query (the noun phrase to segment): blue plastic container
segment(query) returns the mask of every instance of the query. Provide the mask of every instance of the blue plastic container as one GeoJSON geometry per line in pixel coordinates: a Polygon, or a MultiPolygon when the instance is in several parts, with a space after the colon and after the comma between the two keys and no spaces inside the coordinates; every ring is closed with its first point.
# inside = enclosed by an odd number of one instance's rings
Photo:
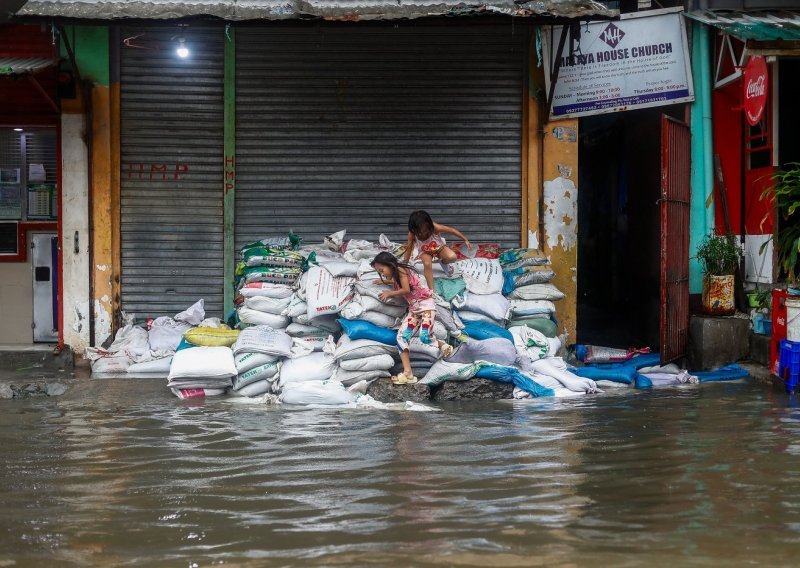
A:
{"type": "Polygon", "coordinates": [[[800,342],[793,342],[786,340],[782,340],[780,344],[779,365],[779,375],[784,382],[787,393],[793,393],[796,389],[800,376],[800,342]]]}

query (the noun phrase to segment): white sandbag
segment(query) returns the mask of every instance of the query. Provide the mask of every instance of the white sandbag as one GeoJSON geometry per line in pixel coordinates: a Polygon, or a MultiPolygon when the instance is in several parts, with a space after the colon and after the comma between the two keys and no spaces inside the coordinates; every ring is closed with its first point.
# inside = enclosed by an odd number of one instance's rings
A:
{"type": "Polygon", "coordinates": [[[307,337],[321,337],[326,338],[330,332],[326,330],[310,325],[295,323],[291,323],[286,329],[286,333],[292,337],[304,338],[307,337]]]}
{"type": "Polygon", "coordinates": [[[273,361],[256,367],[237,375],[233,380],[233,386],[234,390],[238,390],[245,386],[258,381],[271,380],[277,375],[282,365],[281,361],[273,361]]]}
{"type": "Polygon", "coordinates": [[[503,327],[503,321],[493,319],[491,317],[481,313],[464,310],[457,310],[457,313],[460,319],[464,322],[481,321],[491,323],[503,327]]]}
{"type": "Polygon", "coordinates": [[[130,365],[127,369],[127,374],[168,374],[171,366],[172,356],[171,356],[161,358],[130,365]]]}
{"type": "Polygon", "coordinates": [[[448,332],[442,323],[436,320],[433,326],[433,336],[440,340],[446,340],[448,336],[448,332]]]}
{"type": "Polygon", "coordinates": [[[393,357],[387,354],[381,354],[363,358],[342,360],[338,363],[340,368],[349,371],[390,370],[394,365],[394,361],[393,357]]]}
{"type": "Polygon", "coordinates": [[[320,267],[324,269],[334,277],[339,277],[343,276],[350,277],[356,277],[358,269],[358,264],[349,262],[342,259],[338,260],[325,262],[320,262],[320,267]]]}
{"type": "Polygon", "coordinates": [[[550,353],[551,345],[547,337],[539,331],[523,325],[524,326],[513,326],[507,329],[514,338],[514,344],[517,351],[520,355],[526,356],[533,360],[536,360],[548,357],[550,353]]]}
{"type": "Polygon", "coordinates": [[[181,399],[204,398],[204,397],[217,396],[221,395],[225,393],[225,389],[205,388],[170,388],[171,392],[177,397],[181,399]]]}
{"type": "Polygon", "coordinates": [[[354,293],[353,288],[356,279],[350,277],[335,277],[322,268],[317,266],[310,268],[307,274],[306,292],[307,314],[309,318],[314,318],[322,315],[338,313],[352,298],[354,293]]]}
{"type": "Polygon", "coordinates": [[[303,315],[307,313],[307,303],[295,294],[289,299],[289,304],[280,314],[290,318],[294,318],[303,315]]]}
{"type": "Polygon", "coordinates": [[[184,322],[189,324],[192,326],[196,326],[202,322],[205,317],[204,300],[200,299],[194,304],[185,310],[177,314],[174,318],[175,321],[184,322]]]}
{"type": "Polygon", "coordinates": [[[261,312],[277,315],[289,315],[283,313],[290,304],[291,298],[276,299],[263,296],[258,296],[250,298],[245,298],[244,305],[248,308],[261,312]]]}
{"type": "Polygon", "coordinates": [[[598,388],[596,384],[593,380],[580,377],[568,371],[566,363],[561,358],[553,357],[533,361],[530,366],[530,369],[522,369],[526,372],[533,371],[535,376],[540,374],[554,378],[566,388],[573,391],[591,393],[598,392],[598,388]]]}
{"type": "Polygon", "coordinates": [[[514,276],[514,281],[515,287],[523,287],[534,284],[548,283],[553,279],[555,275],[554,271],[546,267],[540,267],[528,267],[522,274],[514,276]]]}
{"type": "MultiPolygon", "coordinates": [[[[380,302],[379,296],[382,292],[389,291],[393,291],[392,285],[376,283],[374,282],[380,278],[377,272],[372,272],[367,274],[356,282],[355,289],[360,295],[370,297],[380,302]]],[[[393,306],[408,306],[402,297],[396,296],[391,298],[386,302],[381,302],[393,306]]]]}
{"type": "Polygon", "coordinates": [[[311,326],[326,330],[332,333],[341,331],[341,327],[337,320],[339,315],[333,314],[331,315],[321,316],[310,319],[307,325],[311,325],[311,326]]]}
{"type": "Polygon", "coordinates": [[[334,359],[339,360],[364,358],[377,355],[386,354],[391,355],[397,353],[397,347],[393,345],[388,345],[372,340],[364,339],[352,340],[344,334],[336,346],[334,353],[334,359]]]}
{"type": "Polygon", "coordinates": [[[281,368],[279,380],[281,388],[291,382],[305,381],[314,380],[318,381],[330,378],[336,368],[335,360],[329,354],[322,352],[315,352],[303,357],[286,360],[281,368]]]}
{"type": "Polygon", "coordinates": [[[272,386],[272,380],[259,380],[245,385],[240,388],[235,390],[236,393],[242,396],[250,397],[259,396],[269,392],[272,386]]]}
{"type": "Polygon", "coordinates": [[[308,348],[308,353],[322,351],[329,335],[313,335],[315,336],[294,337],[295,350],[299,344],[306,345],[308,348]]]}
{"type": "Polygon", "coordinates": [[[286,328],[290,320],[285,316],[261,312],[244,306],[240,306],[237,311],[240,321],[248,324],[269,326],[274,329],[281,329],[286,328]]]}
{"type": "Polygon", "coordinates": [[[174,356],[170,367],[169,380],[192,377],[235,377],[237,373],[232,350],[228,347],[214,346],[215,347],[198,346],[177,351],[174,356]]]}
{"type": "Polygon", "coordinates": [[[254,368],[263,365],[275,362],[280,358],[275,355],[256,352],[243,352],[235,355],[234,359],[238,374],[241,374],[254,368]]]}
{"type": "Polygon", "coordinates": [[[504,278],[501,265],[497,259],[476,258],[458,261],[451,265],[457,275],[461,275],[464,280],[467,290],[476,294],[498,294],[502,292],[504,282],[504,278]]]}
{"type": "Polygon", "coordinates": [[[91,366],[93,374],[118,373],[125,373],[132,364],[132,360],[125,351],[115,353],[102,356],[92,361],[91,366]]]}
{"type": "MultiPolygon", "coordinates": [[[[118,330],[113,342],[106,351],[112,353],[130,349],[138,350],[144,348],[150,349],[147,330],[141,327],[128,324],[118,330]]],[[[182,327],[186,327],[186,324],[181,324],[182,327]]]]}
{"type": "Polygon", "coordinates": [[[547,338],[547,340],[549,345],[547,357],[554,357],[558,356],[561,350],[562,346],[562,340],[557,336],[553,338],[547,338]]]}
{"type": "Polygon", "coordinates": [[[441,354],[439,349],[437,340],[435,338],[430,344],[422,343],[418,336],[414,336],[409,343],[409,351],[412,359],[416,358],[432,360],[437,360],[441,358],[441,354]]]}
{"type": "Polygon", "coordinates": [[[399,328],[401,318],[391,316],[375,311],[364,311],[358,319],[371,323],[377,326],[389,329],[395,329],[399,328]]]}
{"type": "Polygon", "coordinates": [[[464,326],[459,316],[455,315],[449,304],[443,305],[437,302],[436,307],[436,322],[442,324],[446,331],[456,334],[465,327],[464,326]]]}
{"type": "Polygon", "coordinates": [[[292,338],[284,332],[267,326],[255,326],[243,330],[234,344],[232,348],[234,354],[247,353],[265,353],[285,357],[289,355],[293,346],[292,338]]]}
{"type": "Polygon", "coordinates": [[[483,340],[469,339],[463,342],[446,361],[448,362],[465,364],[483,361],[498,365],[507,366],[512,366],[516,362],[518,355],[515,345],[505,338],[491,338],[483,340]]]}
{"type": "Polygon", "coordinates": [[[563,299],[566,295],[554,285],[550,283],[543,283],[539,284],[531,284],[515,288],[509,296],[510,299],[527,300],[548,300],[553,301],[563,299]]]}
{"type": "Polygon", "coordinates": [[[451,304],[460,311],[463,310],[470,312],[483,314],[496,321],[502,321],[508,319],[508,315],[511,304],[501,293],[489,294],[476,294],[466,290],[463,295],[454,297],[451,304]]]}
{"type": "Polygon", "coordinates": [[[289,298],[293,293],[292,286],[285,284],[280,284],[264,282],[259,282],[246,285],[239,289],[239,294],[243,297],[247,298],[260,296],[269,297],[276,299],[289,298]]]}
{"type": "Polygon", "coordinates": [[[465,381],[474,377],[480,367],[479,363],[453,363],[442,360],[435,363],[427,372],[425,376],[420,382],[430,386],[437,386],[446,381],[465,381]]]}
{"type": "Polygon", "coordinates": [[[391,373],[387,370],[370,370],[350,371],[340,368],[338,368],[331,379],[341,382],[346,388],[362,381],[370,382],[382,378],[387,378],[391,376],[391,373]]]}
{"type": "Polygon", "coordinates": [[[544,315],[548,317],[553,313],[555,313],[556,309],[552,301],[546,300],[525,300],[513,299],[510,301],[511,309],[511,313],[516,316],[527,316],[544,315]]]}
{"type": "Polygon", "coordinates": [[[150,325],[150,329],[147,333],[147,338],[151,350],[156,351],[175,351],[180,344],[184,333],[191,329],[192,325],[185,322],[176,321],[169,317],[164,316],[159,318],[154,319],[150,325]]]}
{"type": "Polygon", "coordinates": [[[354,401],[354,395],[346,390],[346,389],[339,381],[312,381],[287,384],[279,396],[279,401],[285,404],[306,405],[329,405],[333,406],[346,405],[354,401]]]}
{"type": "Polygon", "coordinates": [[[372,311],[395,317],[402,317],[406,312],[406,306],[394,305],[384,303],[377,299],[370,296],[362,295],[357,293],[354,297],[341,311],[341,316],[347,319],[361,319],[361,314],[368,311],[372,311]]]}

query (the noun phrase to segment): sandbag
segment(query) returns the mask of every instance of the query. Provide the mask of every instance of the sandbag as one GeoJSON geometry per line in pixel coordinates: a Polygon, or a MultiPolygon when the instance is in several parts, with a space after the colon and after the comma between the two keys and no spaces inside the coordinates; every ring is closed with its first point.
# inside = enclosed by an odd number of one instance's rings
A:
{"type": "Polygon", "coordinates": [[[409,343],[409,347],[410,357],[412,360],[417,359],[432,361],[440,359],[441,355],[437,340],[427,344],[422,342],[418,336],[414,336],[409,343]]]}
{"type": "Polygon", "coordinates": [[[292,323],[285,329],[286,333],[292,337],[304,338],[309,337],[321,337],[326,338],[330,332],[326,330],[310,325],[296,323],[292,323]]]}
{"type": "Polygon", "coordinates": [[[510,306],[510,302],[501,293],[489,294],[477,294],[466,291],[463,296],[458,296],[453,299],[452,303],[454,307],[460,311],[464,310],[470,312],[483,314],[496,321],[506,320],[508,316],[510,306]]]}
{"type": "Polygon", "coordinates": [[[389,329],[397,329],[400,325],[401,317],[390,316],[379,312],[369,310],[371,311],[366,311],[361,314],[358,319],[364,321],[371,323],[377,326],[389,329]]]}
{"type": "Polygon", "coordinates": [[[353,288],[356,279],[349,277],[335,277],[321,267],[316,266],[310,268],[307,274],[306,290],[307,314],[310,319],[322,315],[338,313],[352,298],[354,293],[353,288]]]}
{"type": "Polygon", "coordinates": [[[269,392],[272,386],[272,381],[268,380],[260,380],[243,386],[235,391],[238,394],[242,396],[251,397],[259,396],[269,392]]]}
{"type": "MultiPolygon", "coordinates": [[[[359,278],[355,285],[355,289],[360,295],[370,297],[380,301],[379,295],[385,291],[393,291],[392,285],[384,284],[376,284],[375,281],[380,278],[377,272],[370,272],[359,278]]],[[[386,302],[380,302],[395,306],[407,306],[405,301],[402,297],[396,296],[391,298],[386,302]]]]}
{"type": "Polygon", "coordinates": [[[330,378],[336,368],[335,361],[331,356],[323,352],[315,352],[304,357],[286,360],[281,368],[279,380],[280,386],[283,387],[286,383],[302,381],[318,381],[330,378]]]}
{"type": "Polygon", "coordinates": [[[349,320],[341,318],[338,321],[346,335],[353,340],[366,339],[380,342],[389,345],[395,345],[397,337],[396,331],[380,327],[374,324],[360,320],[349,320]]]}
{"type": "Polygon", "coordinates": [[[527,326],[540,332],[549,338],[557,337],[558,331],[557,324],[548,318],[526,317],[524,318],[515,318],[508,322],[508,327],[527,326]]]}
{"type": "Polygon", "coordinates": [[[382,354],[358,359],[341,360],[338,364],[340,368],[349,371],[390,370],[394,365],[394,358],[387,354],[382,354]]]}
{"type": "Polygon", "coordinates": [[[515,289],[517,288],[533,284],[547,283],[551,281],[555,275],[554,271],[547,267],[541,266],[536,266],[532,267],[527,267],[523,269],[517,269],[514,271],[510,271],[514,276],[515,289]]]}
{"type": "Polygon", "coordinates": [[[465,285],[467,290],[476,294],[497,294],[501,293],[503,286],[503,273],[500,263],[494,259],[475,258],[473,259],[457,261],[451,265],[460,276],[464,279],[465,285]]]}
{"type": "Polygon", "coordinates": [[[232,347],[234,354],[249,352],[265,353],[284,357],[288,356],[291,352],[293,344],[292,339],[289,335],[282,331],[271,328],[267,326],[254,326],[241,331],[239,337],[232,347]]]}
{"type": "Polygon", "coordinates": [[[548,317],[556,311],[554,304],[548,300],[522,300],[514,299],[510,301],[510,309],[512,314],[517,318],[540,314],[548,317]]]}
{"type": "Polygon", "coordinates": [[[550,355],[551,345],[549,340],[543,333],[528,326],[515,326],[507,328],[514,338],[514,344],[518,353],[528,357],[533,360],[545,358],[550,355]]]}
{"type": "Polygon", "coordinates": [[[492,338],[483,340],[469,339],[461,344],[454,352],[453,355],[445,360],[447,362],[467,364],[482,361],[488,362],[500,365],[509,366],[513,365],[517,358],[517,351],[514,345],[504,338],[492,338]]]}
{"type": "Polygon", "coordinates": [[[223,346],[230,347],[238,338],[240,331],[223,328],[195,327],[185,332],[184,337],[187,341],[195,345],[206,346],[223,346]]]}
{"type": "Polygon", "coordinates": [[[332,260],[334,261],[321,262],[320,267],[324,269],[334,277],[338,277],[342,276],[353,277],[357,276],[358,264],[348,262],[344,260],[332,260]]]}
{"type": "Polygon", "coordinates": [[[124,350],[116,353],[103,356],[91,362],[92,373],[96,374],[113,373],[126,373],[133,361],[124,350]]]}
{"type": "Polygon", "coordinates": [[[258,381],[271,380],[277,375],[281,367],[281,361],[272,361],[255,367],[236,376],[233,380],[233,386],[234,390],[238,390],[245,386],[258,381]]]}
{"type": "Polygon", "coordinates": [[[499,262],[505,267],[517,263],[524,261],[524,266],[533,265],[538,265],[549,264],[549,258],[541,254],[538,249],[526,248],[516,248],[503,251],[498,258],[499,262]]]}
{"type": "Polygon", "coordinates": [[[362,381],[366,381],[370,382],[382,378],[387,378],[391,376],[391,374],[387,369],[366,370],[350,371],[340,368],[335,371],[335,372],[331,379],[341,382],[346,388],[362,381]]]}
{"type": "Polygon", "coordinates": [[[434,287],[436,294],[448,302],[452,301],[457,296],[463,295],[466,289],[466,285],[464,279],[460,277],[453,278],[434,278],[434,287]]]}
{"type": "Polygon", "coordinates": [[[436,307],[436,322],[442,324],[446,331],[456,334],[464,327],[464,325],[459,316],[455,315],[449,306],[444,306],[437,302],[436,307]]]}
{"type": "Polygon", "coordinates": [[[477,321],[466,323],[462,332],[473,339],[486,339],[499,337],[504,338],[513,343],[513,336],[509,331],[497,325],[490,323],[477,321]]]}
{"type": "Polygon", "coordinates": [[[194,388],[190,389],[170,388],[171,392],[180,399],[184,399],[201,398],[211,396],[218,396],[225,393],[225,389],[205,388],[194,388]]]}
{"type": "Polygon", "coordinates": [[[245,372],[257,367],[278,361],[279,357],[275,355],[255,352],[243,352],[235,355],[234,360],[237,371],[240,375],[245,372]]]}
{"type": "MultiPolygon", "coordinates": [[[[176,321],[171,318],[165,316],[157,318],[150,324],[150,328],[147,332],[147,337],[150,351],[175,351],[181,340],[183,334],[193,326],[189,323],[176,321]]],[[[114,350],[114,344],[109,348],[114,350]]]]}
{"type": "Polygon", "coordinates": [[[357,359],[384,354],[392,355],[398,352],[395,344],[390,345],[376,341],[367,339],[354,340],[344,335],[335,346],[334,359],[338,360],[357,359]]]}
{"type": "Polygon", "coordinates": [[[467,363],[469,364],[451,362],[440,360],[435,363],[427,372],[424,378],[419,382],[433,387],[441,385],[444,381],[465,381],[475,376],[476,372],[480,367],[482,363],[467,363]]]}
{"type": "Polygon", "coordinates": [[[477,370],[475,377],[513,384],[535,397],[541,397],[554,396],[554,392],[552,388],[548,388],[542,385],[533,378],[514,367],[507,367],[495,365],[484,365],[477,370]]]}
{"type": "Polygon", "coordinates": [[[301,268],[289,267],[247,267],[242,272],[242,281],[246,284],[257,282],[265,282],[291,285],[299,278],[302,272],[301,268]]]}
{"type": "Polygon", "coordinates": [[[495,325],[502,326],[503,322],[494,319],[486,315],[481,313],[464,310],[455,310],[459,317],[465,325],[470,322],[486,322],[495,325]]]}
{"type": "Polygon", "coordinates": [[[240,321],[248,324],[269,326],[274,329],[281,329],[286,328],[290,320],[285,316],[267,313],[254,310],[245,306],[240,306],[237,311],[240,321]]]}
{"type": "Polygon", "coordinates": [[[305,258],[299,253],[282,248],[266,246],[255,246],[244,249],[242,255],[242,261],[247,267],[258,266],[297,267],[302,267],[305,258]]]}
{"type": "Polygon", "coordinates": [[[289,298],[293,293],[292,286],[285,284],[280,284],[265,282],[247,283],[239,289],[239,294],[244,298],[262,296],[277,299],[289,298]]]}
{"type": "Polygon", "coordinates": [[[527,300],[548,300],[553,301],[563,299],[566,295],[551,283],[543,283],[541,284],[531,284],[515,288],[509,295],[510,299],[527,300]]]}
{"type": "Polygon", "coordinates": [[[171,365],[168,379],[171,381],[178,378],[209,377],[235,377],[237,373],[232,351],[229,347],[215,346],[209,347],[199,346],[175,352],[171,365]]]}
{"type": "Polygon", "coordinates": [[[279,401],[285,404],[304,405],[328,405],[333,406],[346,405],[354,401],[354,397],[340,382],[331,380],[327,381],[312,381],[288,384],[282,391],[279,397],[279,401]]]}
{"type": "Polygon", "coordinates": [[[187,309],[175,315],[174,320],[178,322],[183,322],[195,326],[201,323],[205,317],[204,300],[200,299],[187,309]]]}
{"type": "Polygon", "coordinates": [[[628,366],[608,367],[604,368],[593,366],[586,366],[575,369],[572,373],[578,376],[594,380],[594,381],[605,380],[625,384],[632,384],[638,373],[634,367],[628,366]]]}
{"type": "Polygon", "coordinates": [[[246,298],[244,302],[244,306],[256,311],[278,315],[287,315],[283,313],[289,305],[291,301],[291,297],[278,299],[266,297],[267,296],[258,296],[250,298],[246,298]]]}
{"type": "Polygon", "coordinates": [[[406,313],[407,308],[403,306],[388,304],[384,303],[377,299],[370,296],[363,296],[360,294],[355,294],[353,299],[342,309],[340,313],[342,317],[349,319],[360,319],[361,314],[368,311],[378,312],[388,316],[401,317],[406,313]]]}
{"type": "Polygon", "coordinates": [[[168,374],[169,372],[172,360],[172,356],[170,356],[133,364],[127,368],[127,374],[168,374]]]}
{"type": "Polygon", "coordinates": [[[289,302],[285,309],[281,313],[281,315],[292,318],[307,314],[307,302],[295,294],[288,298],[289,302]]]}

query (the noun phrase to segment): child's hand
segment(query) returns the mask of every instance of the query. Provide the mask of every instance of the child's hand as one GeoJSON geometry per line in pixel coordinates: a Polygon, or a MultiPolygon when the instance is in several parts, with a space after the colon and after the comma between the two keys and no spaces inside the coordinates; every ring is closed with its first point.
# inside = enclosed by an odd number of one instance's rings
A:
{"type": "Polygon", "coordinates": [[[464,243],[467,249],[471,249],[472,247],[471,243],[468,239],[464,239],[464,243]]]}
{"type": "Polygon", "coordinates": [[[386,291],[379,293],[379,298],[383,303],[387,302],[393,297],[390,292],[386,291]]]}

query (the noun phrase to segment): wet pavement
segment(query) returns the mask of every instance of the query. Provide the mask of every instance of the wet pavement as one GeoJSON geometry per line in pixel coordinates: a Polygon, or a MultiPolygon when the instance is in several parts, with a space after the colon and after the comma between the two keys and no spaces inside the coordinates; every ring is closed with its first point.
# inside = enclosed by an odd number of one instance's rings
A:
{"type": "Polygon", "coordinates": [[[686,566],[795,565],[800,546],[800,407],[797,399],[754,381],[693,385],[649,391],[618,389],[601,395],[555,400],[443,403],[439,414],[343,409],[297,409],[237,403],[230,399],[178,401],[165,387],[163,379],[60,380],[68,389],[62,396],[0,400],[0,445],[3,455],[0,497],[0,566],[388,566],[686,566]]]}

